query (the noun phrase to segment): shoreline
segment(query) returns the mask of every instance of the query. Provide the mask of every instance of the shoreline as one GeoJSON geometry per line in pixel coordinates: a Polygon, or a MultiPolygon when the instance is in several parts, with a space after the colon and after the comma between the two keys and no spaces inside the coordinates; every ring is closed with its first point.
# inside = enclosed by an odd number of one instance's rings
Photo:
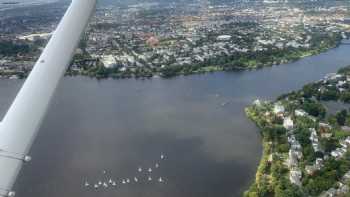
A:
{"type": "MultiPolygon", "coordinates": [[[[146,71],[144,68],[140,67],[141,68],[128,69],[122,73],[115,68],[105,68],[102,64],[91,71],[89,70],[75,70],[70,67],[67,71],[65,76],[84,76],[100,80],[105,79],[111,79],[115,80],[124,79],[129,79],[131,78],[144,80],[148,79],[159,78],[166,79],[183,76],[212,73],[217,72],[231,72],[250,71],[255,70],[292,63],[300,60],[309,57],[321,54],[333,49],[335,49],[342,45],[347,39],[337,39],[329,42],[335,42],[330,44],[325,48],[320,48],[303,51],[301,50],[285,52],[281,52],[283,57],[265,56],[268,58],[275,58],[273,62],[268,62],[263,64],[256,59],[252,59],[245,61],[244,65],[240,66],[234,63],[223,65],[204,66],[198,65],[170,66],[163,68],[159,68],[146,71]],[[253,61],[255,65],[248,65],[253,61]]],[[[29,75],[30,71],[24,72],[13,71],[13,72],[0,71],[0,78],[15,79],[24,79],[29,75]]]]}
{"type": "Polygon", "coordinates": [[[266,167],[268,165],[269,155],[271,151],[271,146],[266,139],[264,139],[263,133],[262,129],[263,129],[262,125],[259,124],[258,119],[253,115],[253,111],[250,107],[246,107],[245,110],[246,117],[251,121],[253,121],[256,126],[258,127],[259,133],[261,138],[262,150],[261,158],[257,166],[254,180],[252,180],[247,189],[244,190],[243,195],[245,197],[249,197],[254,195],[258,196],[258,194],[256,193],[250,193],[251,190],[256,190],[260,187],[259,183],[261,183],[261,179],[263,179],[263,171],[266,167]]]}
{"type": "Polygon", "coordinates": [[[0,3],[0,11],[14,11],[17,9],[30,9],[34,8],[38,6],[43,6],[59,2],[58,0],[54,0],[48,1],[50,2],[39,0],[41,1],[33,2],[23,2],[17,1],[13,2],[9,1],[0,3]]]}

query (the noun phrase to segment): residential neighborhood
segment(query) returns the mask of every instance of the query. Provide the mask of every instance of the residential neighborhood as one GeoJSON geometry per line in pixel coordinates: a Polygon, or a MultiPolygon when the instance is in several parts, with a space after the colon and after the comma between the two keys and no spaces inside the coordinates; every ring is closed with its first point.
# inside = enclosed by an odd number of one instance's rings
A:
{"type": "Polygon", "coordinates": [[[350,76],[350,67],[345,67],[338,72],[329,74],[317,82],[305,85],[301,90],[284,95],[280,97],[274,102],[256,100],[253,104],[246,109],[247,114],[257,125],[261,129],[264,147],[264,154],[260,164],[259,170],[256,178],[257,182],[246,192],[246,196],[250,196],[255,192],[264,191],[276,196],[277,188],[283,187],[297,196],[317,196],[328,197],[345,195],[349,192],[350,156],[350,131],[347,129],[350,125],[350,115],[346,105],[350,101],[347,96],[350,91],[350,81],[348,80],[350,76]],[[335,112],[325,104],[331,101],[341,103],[345,107],[335,112]],[[265,191],[268,187],[273,189],[265,191]],[[272,156],[272,159],[264,159],[272,156]]]}
{"type": "MultiPolygon", "coordinates": [[[[268,0],[261,4],[252,2],[241,4],[231,3],[215,4],[208,1],[169,4],[155,3],[138,3],[126,6],[110,5],[100,7],[91,22],[67,74],[72,75],[82,75],[100,78],[127,78],[131,77],[142,78],[149,78],[155,76],[170,77],[178,75],[184,75],[217,71],[246,70],[281,64],[319,53],[338,46],[342,39],[350,38],[350,24],[348,19],[347,4],[341,4],[334,6],[321,5],[318,7],[301,9],[299,4],[285,4],[281,6],[268,0]]],[[[0,14],[0,77],[24,78],[31,69],[67,5],[59,2],[52,5],[46,5],[39,11],[23,8],[25,12],[31,13],[35,16],[25,20],[12,11],[5,11],[0,14]],[[5,53],[1,54],[1,48],[13,48],[5,53]]]]}

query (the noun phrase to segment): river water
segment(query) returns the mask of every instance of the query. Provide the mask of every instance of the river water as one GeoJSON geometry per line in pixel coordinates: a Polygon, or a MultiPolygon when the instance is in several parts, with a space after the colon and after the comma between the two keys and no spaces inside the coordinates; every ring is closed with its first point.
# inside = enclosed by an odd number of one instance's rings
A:
{"type": "Polygon", "coordinates": [[[25,7],[29,6],[45,4],[56,2],[59,0],[0,0],[0,11],[6,10],[13,9],[21,7],[25,7]]]}
{"type": "MultiPolygon", "coordinates": [[[[289,64],[252,71],[229,73],[220,72],[211,74],[195,75],[170,79],[134,80],[96,80],[83,77],[65,78],[59,87],[48,115],[32,150],[33,161],[24,167],[15,187],[18,197],[94,197],[98,196],[105,197],[115,196],[132,197],[213,197],[217,196],[224,197],[240,196],[253,180],[262,150],[259,133],[255,125],[245,117],[244,108],[257,98],[272,99],[283,93],[300,88],[304,84],[319,79],[329,72],[334,72],[339,68],[350,64],[350,45],[342,45],[337,48],[316,56],[311,57],[289,64]],[[110,180],[117,181],[117,187],[100,188],[96,190],[83,185],[86,180],[91,184],[110,180]],[[130,183],[122,184],[123,180],[130,179],[130,183]],[[152,168],[152,172],[148,172],[147,168],[152,168]],[[143,172],[137,171],[140,166],[143,172]],[[153,181],[148,181],[149,175],[153,181]],[[133,181],[136,176],[137,182],[133,181]],[[162,182],[158,180],[161,176],[162,182]]],[[[0,80],[0,118],[4,115],[23,81],[19,80],[0,80]]]]}

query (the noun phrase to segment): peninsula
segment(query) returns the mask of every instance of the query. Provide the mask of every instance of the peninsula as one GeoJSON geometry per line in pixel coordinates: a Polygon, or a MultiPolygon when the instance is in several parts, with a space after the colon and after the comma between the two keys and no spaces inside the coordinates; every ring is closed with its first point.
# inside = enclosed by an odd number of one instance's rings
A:
{"type": "Polygon", "coordinates": [[[315,196],[327,197],[336,196],[346,196],[350,194],[350,115],[349,111],[350,95],[350,65],[336,73],[329,74],[319,81],[305,85],[301,90],[282,95],[274,102],[256,100],[252,105],[246,108],[246,114],[261,130],[263,145],[263,155],[257,171],[255,181],[244,195],[246,197],[276,196],[280,197],[315,196]]]}

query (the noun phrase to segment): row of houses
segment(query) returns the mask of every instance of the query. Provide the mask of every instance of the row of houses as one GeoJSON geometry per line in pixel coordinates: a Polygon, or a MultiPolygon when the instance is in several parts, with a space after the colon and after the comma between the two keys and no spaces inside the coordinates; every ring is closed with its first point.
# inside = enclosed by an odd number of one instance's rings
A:
{"type": "MultiPolygon", "coordinates": [[[[288,143],[290,144],[290,148],[287,161],[287,164],[290,170],[289,177],[290,182],[293,184],[300,186],[302,185],[301,181],[302,177],[302,172],[300,168],[299,167],[298,162],[302,160],[303,156],[302,150],[302,146],[296,138],[294,134],[294,121],[293,121],[291,116],[287,116],[287,117],[282,116],[283,118],[283,126],[288,132],[288,143]]],[[[285,108],[280,104],[276,104],[274,107],[274,113],[277,114],[285,113],[285,108]]]]}
{"type": "Polygon", "coordinates": [[[330,197],[343,196],[348,193],[350,192],[350,188],[347,183],[350,181],[350,171],[348,171],[342,178],[340,181],[335,184],[335,187],[333,187],[324,192],[319,196],[321,197],[330,197]]]}
{"type": "Polygon", "coordinates": [[[340,147],[335,150],[331,152],[331,156],[337,159],[340,159],[344,157],[348,150],[350,146],[350,137],[345,138],[347,139],[342,140],[339,142],[341,146],[342,147],[340,147]]]}

